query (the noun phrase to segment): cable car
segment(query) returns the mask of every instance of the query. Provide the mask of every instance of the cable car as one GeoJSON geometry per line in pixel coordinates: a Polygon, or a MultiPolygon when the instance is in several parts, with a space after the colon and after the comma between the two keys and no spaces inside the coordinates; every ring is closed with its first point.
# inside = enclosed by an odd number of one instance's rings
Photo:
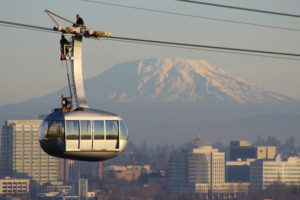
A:
{"type": "Polygon", "coordinates": [[[50,155],[63,158],[67,158],[79,160],[97,161],[109,159],[118,156],[125,148],[128,138],[128,130],[124,121],[117,115],[112,113],[86,108],[78,108],[71,112],[63,112],[62,110],[58,110],[50,114],[43,121],[41,127],[40,144],[43,150],[50,155]]]}
{"type": "Polygon", "coordinates": [[[56,109],[44,119],[40,127],[40,145],[43,150],[50,155],[62,158],[87,161],[101,161],[113,158],[123,152],[127,144],[128,138],[128,129],[123,119],[117,115],[109,112],[89,108],[85,96],[82,73],[82,37],[97,39],[101,39],[101,37],[109,37],[111,33],[100,31],[95,31],[85,26],[71,27],[63,27],[58,24],[50,14],[57,16],[49,11],[45,11],[58,26],[53,28],[66,36],[71,36],[71,42],[68,44],[64,44],[63,48],[62,57],[66,64],[69,87],[71,96],[61,98],[61,108],[56,109]]]}

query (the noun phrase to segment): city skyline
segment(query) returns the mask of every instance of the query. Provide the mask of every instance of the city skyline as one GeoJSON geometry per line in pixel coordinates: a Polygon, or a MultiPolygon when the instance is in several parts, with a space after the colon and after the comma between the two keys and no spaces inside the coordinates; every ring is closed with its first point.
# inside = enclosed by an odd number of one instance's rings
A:
{"type": "MultiPolygon", "coordinates": [[[[161,188],[168,188],[176,192],[167,193],[167,191],[157,191],[159,196],[163,192],[172,199],[172,195],[179,196],[183,191],[187,191],[201,199],[206,199],[211,195],[229,199],[237,195],[241,197],[247,195],[250,177],[250,184],[257,184],[257,180],[264,184],[273,186],[269,179],[276,180],[283,180],[282,184],[300,184],[299,174],[294,170],[299,168],[299,158],[295,156],[300,149],[287,141],[285,145],[274,138],[263,139],[259,137],[255,145],[247,141],[231,141],[228,152],[228,143],[224,146],[218,144],[212,145],[206,140],[199,137],[182,144],[178,147],[173,146],[149,147],[145,144],[137,146],[131,143],[126,154],[117,158],[104,163],[103,177],[98,162],[83,162],[73,161],[64,164],[70,165],[70,169],[65,171],[57,165],[56,158],[46,155],[45,159],[41,154],[41,149],[37,151],[37,129],[42,120],[17,120],[7,121],[2,133],[2,158],[11,156],[12,162],[1,161],[2,171],[4,166],[8,167],[0,174],[4,183],[0,186],[5,189],[0,194],[5,196],[8,190],[6,189],[8,181],[16,185],[27,180],[19,179],[25,177],[37,181],[41,185],[31,192],[31,198],[47,197],[47,195],[56,195],[59,200],[60,189],[66,195],[77,195],[76,180],[85,181],[85,195],[89,190],[93,196],[102,195],[111,195],[116,192],[106,192],[108,186],[113,191],[119,191],[122,186],[114,186],[114,184],[121,185],[120,182],[126,182],[126,190],[121,191],[126,192],[134,190],[136,183],[148,191],[152,191],[152,187],[160,185],[161,188]],[[252,172],[257,162],[267,162],[263,170],[270,174],[270,165],[278,164],[278,153],[282,153],[282,167],[286,166],[290,173],[297,174],[297,176],[285,176],[285,173],[280,174],[280,179],[277,178],[278,172],[282,172],[281,168],[274,168],[268,179],[256,177],[257,172],[252,172]],[[248,178],[240,174],[241,171],[249,173],[248,178]],[[15,170],[10,179],[8,176],[10,171],[15,170]],[[59,178],[57,173],[67,173],[59,178]],[[229,174],[228,165],[232,169],[229,174]],[[276,146],[280,151],[276,153],[276,146]],[[87,183],[91,184],[88,190],[87,183]],[[225,155],[230,152],[230,157],[225,155]],[[42,192],[37,196],[38,191],[42,192]],[[290,177],[286,181],[285,177],[290,177]]],[[[150,195],[141,193],[130,193],[135,197],[150,195]]],[[[257,194],[262,188],[257,188],[257,194]]],[[[19,191],[15,195],[21,195],[19,191]]]]}
{"type": "MultiPolygon", "coordinates": [[[[110,32],[116,36],[123,36],[170,41],[254,49],[297,53],[300,45],[297,39],[297,31],[271,29],[251,26],[178,16],[129,9],[82,1],[68,1],[26,2],[10,1],[4,3],[1,8],[1,20],[10,21],[47,27],[53,27],[53,23],[43,11],[49,9],[74,21],[76,13],[80,13],[88,26],[110,32]]],[[[204,59],[216,66],[267,89],[295,98],[300,98],[297,86],[299,82],[297,75],[300,71],[297,61],[220,53],[205,51],[195,51],[172,48],[123,43],[104,40],[95,42],[84,40],[83,65],[85,79],[96,76],[116,64],[139,59],[158,57],[174,57],[194,59],[204,59]]],[[[0,78],[0,91],[2,95],[0,105],[19,102],[41,96],[55,91],[67,85],[64,66],[59,62],[59,35],[1,26],[2,38],[0,78]],[[33,90],[24,93],[25,88],[33,87],[33,90]]],[[[292,18],[228,10],[184,3],[170,0],[162,2],[156,1],[135,1],[127,4],[141,7],[199,15],[257,23],[295,28],[299,26],[299,20],[292,18]]],[[[249,2],[239,2],[240,6],[298,14],[299,2],[292,0],[288,2],[272,1],[261,2],[257,0],[249,2]]],[[[231,1],[227,4],[234,4],[237,2],[231,1]]]]}

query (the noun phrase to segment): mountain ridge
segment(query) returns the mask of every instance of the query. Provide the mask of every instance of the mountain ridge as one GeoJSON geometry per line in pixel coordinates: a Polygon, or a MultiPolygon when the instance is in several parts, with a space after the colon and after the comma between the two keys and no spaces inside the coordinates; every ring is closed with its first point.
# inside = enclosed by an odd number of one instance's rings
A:
{"type": "Polygon", "coordinates": [[[98,85],[97,90],[101,89],[102,82],[96,80],[104,76],[111,76],[112,72],[115,74],[122,74],[122,77],[117,77],[118,81],[110,79],[106,79],[106,83],[110,86],[103,88],[101,99],[114,100],[121,102],[132,102],[138,100],[148,102],[160,101],[169,102],[180,101],[184,102],[219,101],[224,101],[233,102],[241,104],[248,103],[263,103],[267,101],[275,101],[286,102],[294,99],[280,94],[262,89],[254,84],[232,75],[221,69],[214,67],[204,60],[190,60],[179,58],[154,58],[150,59],[140,60],[121,64],[127,68],[127,72],[121,69],[120,64],[90,80],[94,85],[98,85]]]}

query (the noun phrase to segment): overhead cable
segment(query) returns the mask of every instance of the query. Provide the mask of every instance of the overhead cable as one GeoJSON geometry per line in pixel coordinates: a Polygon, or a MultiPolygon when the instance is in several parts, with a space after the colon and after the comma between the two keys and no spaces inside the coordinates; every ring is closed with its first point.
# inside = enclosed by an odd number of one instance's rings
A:
{"type": "Polygon", "coordinates": [[[31,25],[18,23],[6,21],[0,20],[0,25],[1,25],[17,28],[26,29],[40,31],[49,32],[53,33],[54,32],[58,32],[54,30],[53,29],[44,27],[31,25]]]}
{"type": "MultiPolygon", "coordinates": [[[[149,45],[155,45],[181,48],[190,49],[202,50],[215,51],[226,53],[231,53],[256,56],[259,56],[255,54],[263,54],[264,57],[269,57],[285,59],[296,60],[300,60],[300,54],[280,52],[267,51],[247,49],[236,48],[217,46],[215,46],[196,44],[183,43],[164,41],[153,40],[134,38],[115,36],[111,36],[103,39],[112,40],[126,41],[128,42],[141,43],[149,45]],[[284,56],[290,56],[288,57],[282,57],[284,56]]],[[[0,25],[9,26],[16,27],[14,28],[30,29],[38,31],[45,31],[55,33],[61,33],[58,31],[56,31],[52,29],[43,27],[24,24],[12,22],[4,21],[0,20],[0,25]]]]}
{"type": "Polygon", "coordinates": [[[171,15],[188,17],[201,19],[218,21],[232,23],[247,25],[262,27],[267,28],[280,29],[285,30],[296,31],[300,31],[300,29],[284,27],[268,25],[252,23],[245,22],[232,20],[223,19],[211,17],[207,17],[203,16],[189,14],[183,13],[174,12],[161,10],[155,9],[151,9],[139,7],[125,5],[119,4],[110,3],[101,1],[93,0],[81,0],[83,1],[91,3],[93,3],[105,5],[118,7],[125,8],[140,10],[150,12],[154,12],[158,13],[167,14],[171,15]]]}
{"type": "Polygon", "coordinates": [[[209,6],[220,7],[232,9],[243,10],[245,11],[256,12],[268,14],[279,15],[283,16],[292,17],[300,18],[300,15],[285,13],[270,11],[255,9],[241,7],[225,5],[221,4],[217,4],[205,2],[198,1],[192,0],[178,0],[176,1],[180,1],[188,3],[192,3],[205,5],[209,6]]]}
{"type": "MultiPolygon", "coordinates": [[[[245,55],[254,55],[250,53],[256,53],[268,55],[283,56],[299,57],[299,58],[291,58],[296,60],[300,60],[300,56],[300,54],[288,53],[282,52],[266,51],[249,49],[233,48],[230,47],[214,46],[197,44],[183,43],[165,41],[151,40],[135,38],[122,37],[114,36],[110,36],[112,37],[104,38],[108,40],[113,39],[124,41],[138,42],[146,44],[154,44],[171,46],[176,47],[180,47],[192,49],[200,49],[198,48],[216,50],[224,52],[228,51],[233,52],[241,52],[245,55]],[[249,53],[247,54],[244,53],[249,53]]],[[[290,59],[290,58],[291,57],[287,58],[290,59]]],[[[279,57],[282,58],[284,57],[279,57]]]]}
{"type": "Polygon", "coordinates": [[[240,55],[251,56],[269,58],[280,59],[289,60],[293,60],[300,61],[300,58],[287,57],[279,56],[266,55],[250,53],[246,53],[238,52],[212,49],[198,48],[194,47],[182,46],[178,46],[167,44],[152,43],[136,41],[132,40],[127,40],[112,38],[104,38],[102,39],[107,40],[121,42],[137,44],[141,44],[154,46],[167,47],[183,49],[192,50],[211,52],[221,53],[230,54],[240,55]]]}

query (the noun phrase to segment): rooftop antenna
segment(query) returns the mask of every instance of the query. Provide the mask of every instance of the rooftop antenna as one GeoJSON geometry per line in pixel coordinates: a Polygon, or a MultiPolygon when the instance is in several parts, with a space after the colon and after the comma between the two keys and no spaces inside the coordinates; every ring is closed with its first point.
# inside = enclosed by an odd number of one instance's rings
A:
{"type": "Polygon", "coordinates": [[[198,131],[198,139],[202,138],[201,137],[201,128],[199,128],[198,131]]]}

